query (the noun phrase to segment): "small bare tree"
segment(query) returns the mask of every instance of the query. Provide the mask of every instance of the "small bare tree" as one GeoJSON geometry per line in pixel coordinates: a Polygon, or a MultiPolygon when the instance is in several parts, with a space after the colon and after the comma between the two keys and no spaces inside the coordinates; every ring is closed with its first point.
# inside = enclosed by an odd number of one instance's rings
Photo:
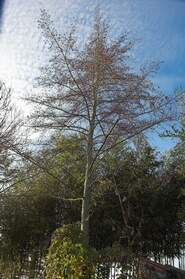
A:
{"type": "Polygon", "coordinates": [[[15,153],[14,151],[18,144],[18,129],[20,128],[21,122],[19,115],[16,111],[14,106],[12,105],[11,100],[11,90],[6,87],[4,83],[0,83],[0,186],[0,193],[8,186],[11,179],[11,174],[9,166],[10,166],[12,159],[12,154],[15,153]]]}
{"type": "Polygon", "coordinates": [[[102,18],[101,16],[96,16],[95,21],[91,34],[85,43],[83,48],[79,48],[74,30],[68,33],[62,34],[58,33],[54,25],[46,11],[43,10],[39,22],[40,27],[52,54],[49,64],[41,69],[41,74],[38,80],[39,85],[44,88],[45,92],[37,95],[33,95],[26,98],[30,103],[35,104],[35,109],[31,116],[33,127],[41,129],[51,129],[67,133],[76,133],[81,135],[84,141],[86,148],[86,166],[84,186],[84,193],[82,199],[81,222],[81,229],[85,234],[88,242],[89,218],[91,195],[93,189],[94,173],[97,163],[103,154],[115,146],[163,122],[171,119],[172,115],[170,110],[171,106],[171,100],[163,95],[147,77],[156,69],[152,66],[148,69],[142,68],[139,73],[134,73],[128,63],[129,53],[133,46],[125,34],[116,39],[110,37],[109,27],[102,18]]]}

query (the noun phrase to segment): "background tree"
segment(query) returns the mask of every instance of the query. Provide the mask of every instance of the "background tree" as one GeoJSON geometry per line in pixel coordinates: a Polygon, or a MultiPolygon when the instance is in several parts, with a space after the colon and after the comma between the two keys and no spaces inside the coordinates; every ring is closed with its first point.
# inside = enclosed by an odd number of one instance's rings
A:
{"type": "Polygon", "coordinates": [[[125,147],[124,151],[119,148],[104,158],[103,177],[95,187],[95,191],[93,194],[93,207],[90,219],[90,244],[97,249],[102,256],[102,261],[100,265],[100,270],[108,275],[102,278],[108,278],[113,262],[121,263],[123,274],[131,272],[134,279],[133,271],[137,273],[138,260],[145,258],[152,257],[155,261],[173,265],[175,256],[180,259],[184,241],[184,195],[183,197],[184,181],[182,175],[180,175],[170,167],[166,168],[164,161],[158,158],[154,152],[149,146],[140,149],[139,156],[137,150],[125,147]]]}
{"type": "Polygon", "coordinates": [[[50,243],[51,237],[55,230],[65,224],[74,223],[80,220],[80,205],[81,200],[75,198],[82,195],[83,189],[83,178],[84,170],[83,149],[81,145],[81,141],[76,137],[68,138],[61,137],[52,141],[49,146],[42,148],[42,150],[36,152],[35,156],[32,155],[33,162],[26,160],[22,162],[22,166],[13,181],[14,185],[2,192],[0,196],[1,201],[0,206],[0,273],[3,278],[13,278],[10,276],[29,276],[29,278],[34,278],[43,272],[43,259],[46,253],[50,243]],[[35,165],[35,161],[43,165],[41,169],[35,165]],[[49,169],[49,173],[45,172],[49,169]]]}
{"type": "MultiPolygon", "coordinates": [[[[149,146],[140,147],[139,156],[137,150],[130,146],[119,145],[108,154],[104,154],[96,172],[96,179],[92,193],[90,219],[90,246],[96,248],[100,257],[103,262],[100,262],[101,272],[104,267],[108,275],[113,260],[119,262],[124,260],[124,267],[128,267],[139,256],[152,256],[157,260],[166,258],[170,259],[180,254],[183,243],[184,201],[183,191],[184,185],[183,176],[176,172],[171,164],[168,168],[149,146]],[[115,246],[119,253],[114,252],[115,246]]],[[[83,189],[85,162],[85,150],[80,138],[72,136],[70,137],[56,137],[50,145],[37,152],[35,156],[37,161],[45,165],[43,171],[30,162],[24,162],[14,187],[1,194],[0,213],[0,260],[1,274],[2,278],[8,278],[7,272],[13,273],[19,276],[28,274],[30,279],[43,272],[43,258],[47,253],[51,238],[56,229],[72,223],[75,228],[76,222],[80,222],[80,210],[81,200],[77,198],[83,195],[83,189]],[[49,175],[44,169],[50,169],[49,175]]],[[[48,265],[52,266],[53,256],[52,254],[48,265]]],[[[60,258],[61,252],[57,248],[57,254],[60,258]]]]}
{"type": "Polygon", "coordinates": [[[4,83],[0,82],[0,192],[4,191],[5,188],[9,186],[12,178],[12,175],[15,174],[15,164],[14,167],[12,163],[15,158],[12,154],[15,154],[14,150],[20,142],[18,130],[19,130],[22,124],[19,114],[16,110],[11,101],[11,90],[6,87],[4,83]]]}
{"type": "MultiPolygon", "coordinates": [[[[162,245],[163,241],[168,238],[174,229],[175,232],[173,238],[175,241],[175,234],[179,231],[183,232],[183,219],[179,219],[179,213],[183,207],[183,199],[182,190],[184,186],[183,179],[174,171],[169,166],[168,170],[164,165],[164,161],[158,159],[150,147],[143,148],[140,158],[135,150],[131,149],[125,149],[122,155],[114,153],[106,161],[104,171],[104,178],[99,183],[93,195],[96,202],[92,218],[90,218],[92,223],[91,228],[94,236],[98,238],[99,233],[101,235],[97,245],[107,245],[117,237],[117,242],[120,237],[127,243],[129,250],[137,254],[137,249],[144,252],[146,250],[148,254],[152,253],[155,254],[155,248],[151,245],[162,245]],[[104,216],[107,221],[107,229],[103,230],[103,222],[96,225],[96,231],[94,229],[98,219],[104,220],[104,216]],[[104,215],[95,217],[99,210],[104,215]],[[171,204],[169,210],[165,209],[167,204],[171,204]],[[149,245],[150,239],[153,244],[149,245]],[[164,235],[169,232],[169,236],[164,235]],[[101,228],[97,230],[98,225],[101,228]]],[[[170,248],[170,243],[164,242],[165,249],[170,248]]]]}
{"type": "Polygon", "coordinates": [[[45,93],[37,94],[26,99],[36,107],[31,117],[32,121],[32,127],[43,129],[50,129],[59,131],[64,133],[81,135],[86,152],[86,168],[84,178],[84,190],[82,198],[81,223],[81,229],[85,232],[88,242],[89,222],[89,215],[91,204],[91,195],[95,178],[95,171],[97,164],[103,153],[108,151],[116,145],[125,141],[140,133],[161,123],[172,119],[172,114],[169,110],[171,100],[163,95],[154,85],[149,79],[149,75],[155,70],[154,64],[148,68],[142,68],[139,73],[135,73],[131,68],[128,60],[133,44],[125,34],[116,38],[111,38],[109,31],[109,27],[99,14],[95,18],[95,23],[89,37],[81,49],[79,46],[73,30],[67,34],[62,34],[58,33],[46,11],[42,11],[41,17],[39,21],[39,25],[50,49],[52,56],[47,66],[41,69],[41,74],[38,80],[39,85],[44,87],[45,93]]]}

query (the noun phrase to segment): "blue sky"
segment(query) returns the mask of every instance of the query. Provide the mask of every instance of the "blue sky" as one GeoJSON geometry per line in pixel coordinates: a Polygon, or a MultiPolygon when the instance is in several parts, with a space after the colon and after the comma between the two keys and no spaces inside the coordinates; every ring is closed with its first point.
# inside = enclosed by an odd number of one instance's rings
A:
{"type": "Polygon", "coordinates": [[[124,28],[130,31],[132,37],[138,39],[138,44],[136,43],[136,48],[135,57],[139,64],[149,61],[162,61],[161,66],[159,71],[155,77],[156,82],[167,92],[173,91],[177,87],[185,85],[185,1],[181,0],[136,0],[122,1],[116,0],[118,1],[112,1],[112,5],[109,9],[109,15],[113,14],[116,27],[118,29],[124,28]]]}
{"type": "MultiPolygon", "coordinates": [[[[133,61],[134,65],[142,65],[151,61],[162,61],[160,69],[153,79],[161,88],[165,92],[169,94],[179,87],[185,88],[185,0],[103,0],[99,1],[93,0],[31,0],[27,1],[23,0],[0,0],[0,53],[1,57],[0,70],[0,79],[4,80],[14,88],[14,96],[16,103],[22,107],[19,97],[32,90],[32,84],[34,79],[39,73],[39,66],[43,64],[47,59],[48,54],[37,27],[37,19],[39,18],[40,8],[45,7],[52,16],[57,27],[62,30],[64,29],[68,20],[73,20],[73,17],[78,17],[80,23],[79,30],[80,36],[88,30],[89,21],[92,17],[95,6],[99,3],[101,8],[105,15],[111,19],[113,33],[119,33],[123,31],[129,32],[129,37],[136,40],[135,49],[133,53],[133,61]]],[[[153,145],[157,146],[162,150],[168,149],[173,144],[172,141],[162,140],[156,137],[152,137],[153,145]]]]}
{"type": "Polygon", "coordinates": [[[5,0],[0,0],[0,25],[1,27],[3,13],[4,5],[5,0]]]}

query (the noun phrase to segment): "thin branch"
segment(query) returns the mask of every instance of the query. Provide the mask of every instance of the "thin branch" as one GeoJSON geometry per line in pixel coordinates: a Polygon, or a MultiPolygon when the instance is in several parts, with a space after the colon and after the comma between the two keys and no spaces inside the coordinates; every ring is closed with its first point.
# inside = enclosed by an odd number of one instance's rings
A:
{"type": "Polygon", "coordinates": [[[60,45],[57,39],[56,38],[55,34],[51,31],[50,27],[48,25],[48,29],[50,33],[50,34],[54,40],[57,46],[61,52],[65,62],[70,75],[73,81],[74,82],[81,93],[81,94],[83,97],[86,104],[87,114],[88,112],[88,117],[90,120],[90,113],[88,103],[84,93],[80,87],[78,83],[73,75],[73,74],[70,68],[68,60],[64,52],[62,47],[60,45]]]}

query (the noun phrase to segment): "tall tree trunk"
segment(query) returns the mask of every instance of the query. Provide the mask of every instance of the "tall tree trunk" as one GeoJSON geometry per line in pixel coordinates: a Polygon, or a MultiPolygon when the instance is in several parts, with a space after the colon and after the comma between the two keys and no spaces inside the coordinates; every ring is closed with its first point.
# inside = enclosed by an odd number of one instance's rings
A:
{"type": "Polygon", "coordinates": [[[91,199],[92,186],[93,182],[93,153],[94,139],[93,141],[96,118],[97,102],[97,98],[96,85],[93,90],[93,105],[92,116],[89,120],[89,131],[87,143],[87,155],[86,168],[84,186],[83,198],[82,202],[81,217],[81,231],[83,231],[85,238],[86,245],[87,244],[89,244],[89,215],[91,199]]]}
{"type": "Polygon", "coordinates": [[[83,231],[85,237],[85,241],[87,245],[89,242],[89,218],[90,204],[91,188],[90,190],[91,183],[89,167],[89,165],[87,162],[86,171],[84,185],[83,199],[82,201],[81,218],[81,231],[83,231]]]}
{"type": "Polygon", "coordinates": [[[93,122],[93,126],[91,122],[90,130],[88,138],[87,147],[87,159],[85,175],[84,187],[82,204],[81,215],[81,231],[83,231],[85,237],[85,241],[87,245],[89,242],[89,215],[91,198],[92,186],[93,180],[92,182],[93,176],[93,169],[92,165],[93,157],[93,138],[94,128],[94,124],[93,122]]]}

